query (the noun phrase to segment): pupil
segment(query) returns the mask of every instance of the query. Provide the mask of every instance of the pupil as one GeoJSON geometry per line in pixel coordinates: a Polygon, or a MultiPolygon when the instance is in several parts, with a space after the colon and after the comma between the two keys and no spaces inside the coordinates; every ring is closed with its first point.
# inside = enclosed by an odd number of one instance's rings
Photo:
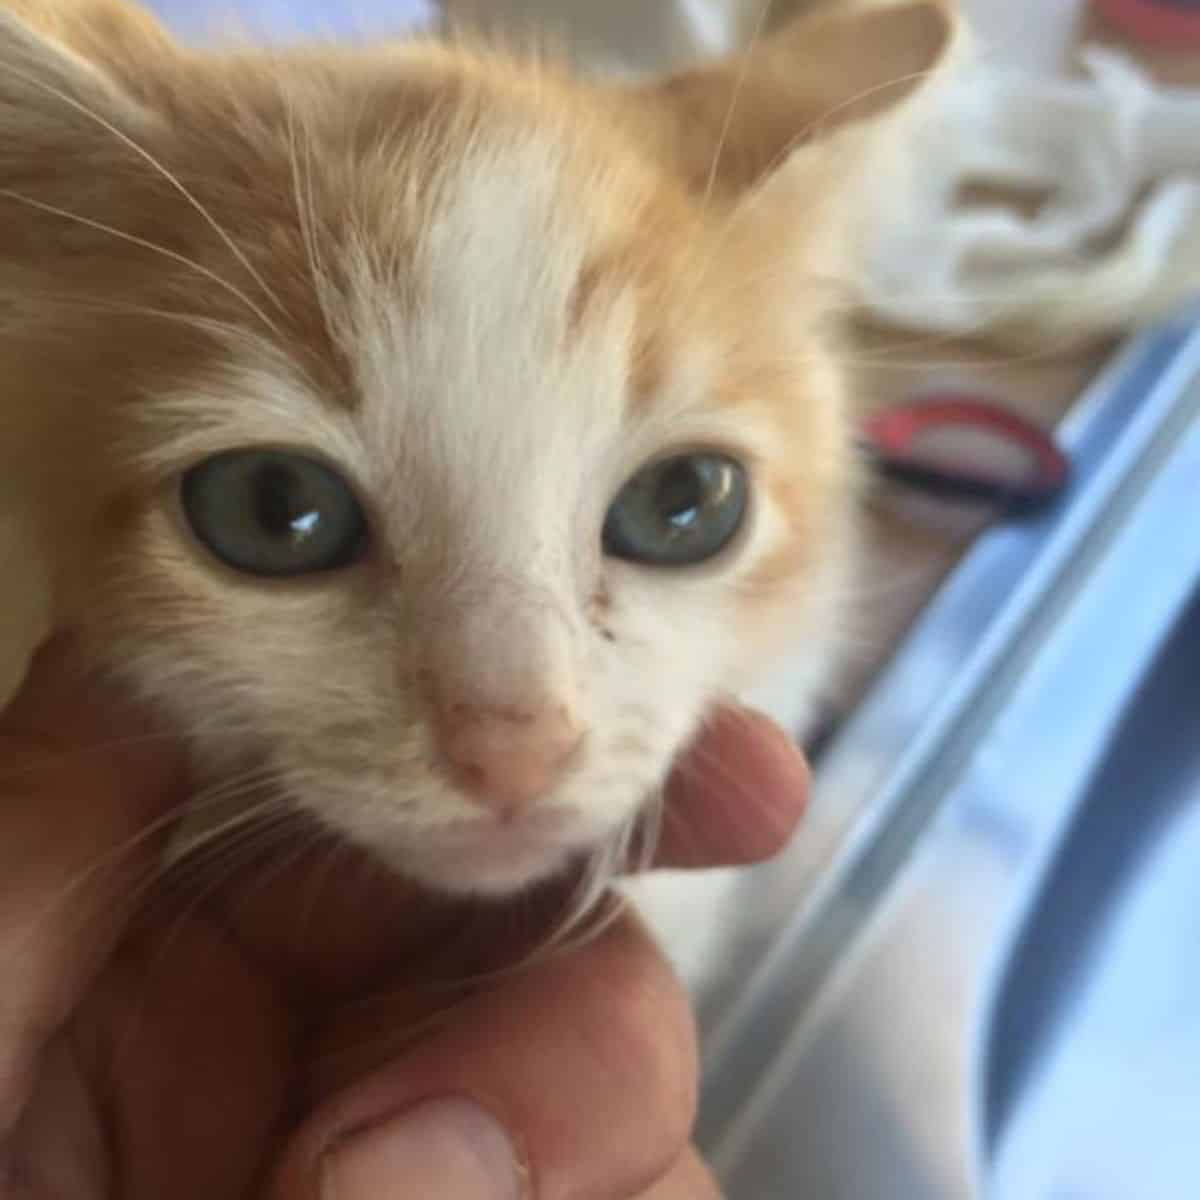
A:
{"type": "Polygon", "coordinates": [[[662,474],[656,492],[656,504],[659,511],[671,525],[677,528],[685,528],[695,521],[704,499],[704,486],[700,474],[691,462],[681,462],[672,465],[662,474]]]}
{"type": "Polygon", "coordinates": [[[260,527],[273,538],[298,541],[314,532],[320,516],[306,500],[303,483],[291,469],[279,464],[268,464],[261,468],[255,481],[255,514],[260,527]]]}

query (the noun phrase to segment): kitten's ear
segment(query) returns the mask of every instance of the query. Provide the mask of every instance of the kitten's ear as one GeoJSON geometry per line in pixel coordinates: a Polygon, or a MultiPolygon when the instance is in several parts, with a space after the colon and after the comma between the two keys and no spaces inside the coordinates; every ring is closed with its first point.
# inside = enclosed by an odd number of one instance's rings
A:
{"type": "Polygon", "coordinates": [[[712,188],[731,196],[760,182],[788,157],[789,151],[891,110],[914,94],[948,60],[960,28],[955,0],[827,0],[816,10],[792,20],[739,55],[689,69],[634,90],[634,117],[656,144],[656,152],[667,161],[675,161],[693,190],[712,188]]]}
{"type": "Polygon", "coordinates": [[[147,56],[170,51],[172,44],[155,20],[140,9],[117,0],[0,0],[0,165],[19,161],[46,144],[58,147],[80,135],[95,141],[97,119],[135,129],[149,118],[146,110],[135,97],[138,65],[155,60],[147,56]]]}

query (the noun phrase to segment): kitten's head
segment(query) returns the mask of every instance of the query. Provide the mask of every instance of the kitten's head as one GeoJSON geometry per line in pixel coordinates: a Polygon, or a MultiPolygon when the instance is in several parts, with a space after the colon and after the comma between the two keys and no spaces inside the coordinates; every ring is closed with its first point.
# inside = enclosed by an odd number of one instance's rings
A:
{"type": "Polygon", "coordinates": [[[500,892],[527,885],[624,830],[712,703],[751,679],[782,646],[807,641],[818,658],[834,633],[846,544],[851,467],[838,361],[829,341],[838,232],[854,158],[850,128],[899,101],[944,52],[951,25],[940,3],[839,4],[763,42],[751,57],[632,87],[588,85],[462,47],[419,44],[215,54],[183,50],[123,4],[37,2],[22,20],[0,13],[0,365],[6,383],[0,455],[43,555],[59,623],[80,627],[91,653],[162,703],[212,771],[262,762],[301,808],[414,877],[444,889],[500,892]]]}

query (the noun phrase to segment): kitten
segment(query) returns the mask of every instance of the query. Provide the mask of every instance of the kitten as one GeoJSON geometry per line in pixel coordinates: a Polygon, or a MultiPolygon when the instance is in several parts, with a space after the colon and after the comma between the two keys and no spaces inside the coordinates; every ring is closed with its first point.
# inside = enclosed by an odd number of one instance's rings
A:
{"type": "Polygon", "coordinates": [[[148,16],[116,0],[0,1],[0,556],[7,564],[0,645],[0,701],[18,685],[33,647],[52,629],[75,629],[90,660],[138,689],[188,738],[202,776],[266,778],[295,806],[415,880],[454,893],[505,894],[621,841],[713,703],[744,689],[786,648],[800,645],[812,680],[820,678],[840,621],[853,537],[853,460],[836,338],[842,245],[852,214],[863,140],[947,53],[954,25],[945,2],[836,3],[771,35],[746,55],[642,84],[592,82],[455,41],[207,52],[177,46],[148,16]]]}

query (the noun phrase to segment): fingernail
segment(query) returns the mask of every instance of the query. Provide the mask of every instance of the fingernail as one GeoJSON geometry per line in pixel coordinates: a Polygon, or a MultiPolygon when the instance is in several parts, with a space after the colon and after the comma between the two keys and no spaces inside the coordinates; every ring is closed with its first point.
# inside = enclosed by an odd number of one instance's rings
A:
{"type": "Polygon", "coordinates": [[[415,1197],[443,1197],[458,1200],[519,1200],[522,1194],[521,1173],[512,1143],[500,1125],[480,1107],[466,1100],[449,1099],[429,1102],[347,1139],[324,1160],[321,1200],[411,1200],[415,1197]]]}

